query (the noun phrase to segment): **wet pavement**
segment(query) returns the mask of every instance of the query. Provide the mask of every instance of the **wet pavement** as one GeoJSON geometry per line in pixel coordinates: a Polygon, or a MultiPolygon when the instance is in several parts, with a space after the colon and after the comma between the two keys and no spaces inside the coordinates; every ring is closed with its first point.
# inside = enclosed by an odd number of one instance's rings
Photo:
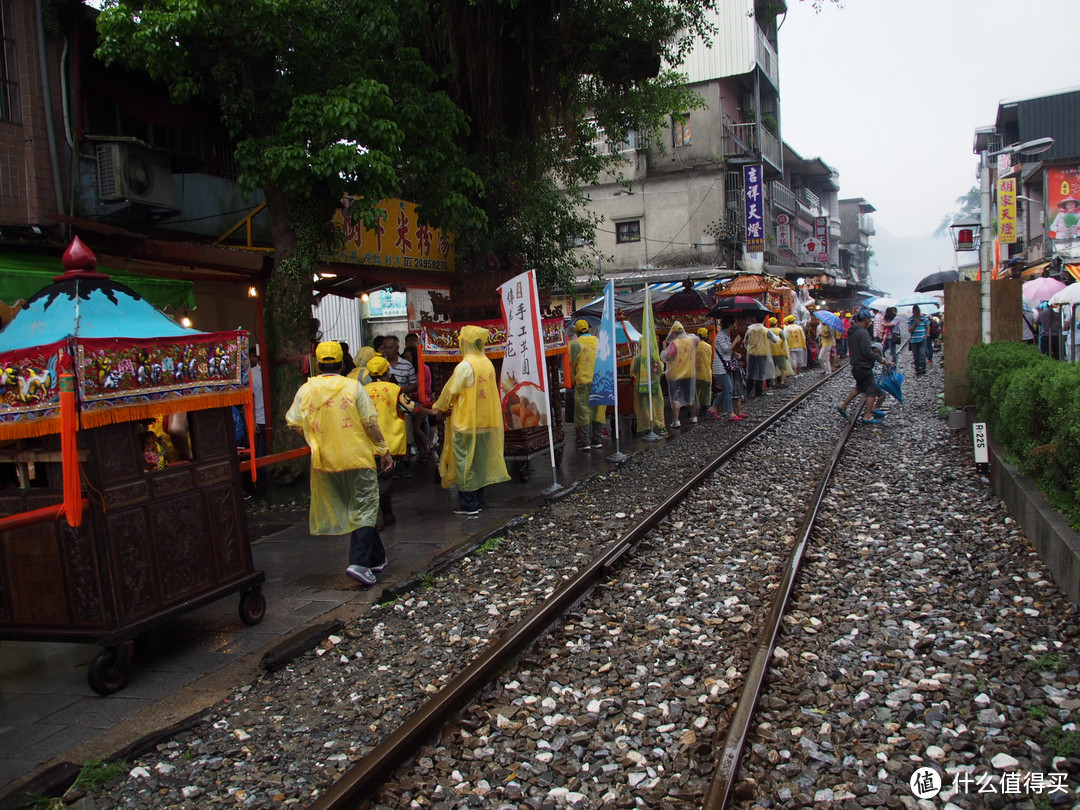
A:
{"type": "MultiPolygon", "coordinates": [[[[399,521],[380,532],[390,561],[377,586],[363,589],[346,577],[347,538],[309,536],[306,510],[292,505],[273,507],[255,504],[248,512],[255,568],[265,571],[266,615],[260,624],[249,628],[240,621],[235,593],[142,634],[135,642],[131,679],[125,689],[103,698],[88,687],[86,667],[103,649],[95,644],[0,641],[0,800],[55,763],[106,757],[142,736],[187,718],[227,695],[235,685],[257,677],[262,656],[286,638],[310,626],[359,614],[386,589],[410,579],[456,547],[473,543],[538,506],[554,479],[548,450],[531,459],[529,481],[521,482],[519,462],[508,463],[513,480],[487,489],[486,508],[480,517],[459,517],[452,513],[454,493],[441,488],[433,465],[412,468],[412,477],[394,480],[393,509],[399,521]]],[[[602,450],[575,451],[570,427],[557,478],[564,486],[615,466],[605,459],[615,450],[611,438],[602,450]]],[[[629,437],[621,426],[620,447],[626,455],[660,445],[629,437]]]]}

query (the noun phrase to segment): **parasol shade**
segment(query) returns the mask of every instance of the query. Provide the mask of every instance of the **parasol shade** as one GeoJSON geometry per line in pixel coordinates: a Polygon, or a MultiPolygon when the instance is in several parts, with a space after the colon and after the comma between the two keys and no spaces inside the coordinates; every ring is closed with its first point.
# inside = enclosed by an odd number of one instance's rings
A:
{"type": "Polygon", "coordinates": [[[1080,303],[1080,282],[1074,282],[1053,294],[1049,300],[1050,305],[1069,304],[1076,304],[1080,303]]]}
{"type": "Polygon", "coordinates": [[[895,305],[896,307],[931,306],[937,308],[941,308],[941,303],[937,298],[927,295],[917,293],[900,299],[895,305]]]}
{"type": "Polygon", "coordinates": [[[728,313],[763,312],[772,312],[772,310],[760,301],[750,296],[737,295],[722,299],[709,310],[706,316],[715,318],[728,313]]]}
{"type": "Polygon", "coordinates": [[[838,332],[843,333],[844,329],[844,325],[842,319],[833,313],[826,310],[818,310],[813,313],[816,318],[830,328],[838,332]]]}
{"type": "Polygon", "coordinates": [[[0,334],[0,441],[60,432],[60,371],[69,361],[73,368],[78,427],[87,428],[175,412],[231,405],[247,405],[252,399],[246,379],[247,334],[243,330],[206,334],[177,325],[132,290],[95,271],[95,255],[76,237],[62,259],[67,271],[33,296],[0,334]]]}
{"type": "Polygon", "coordinates": [[[875,298],[870,298],[864,301],[864,306],[877,311],[883,312],[890,307],[895,307],[899,305],[897,299],[889,297],[877,297],[875,298]]]}
{"type": "Polygon", "coordinates": [[[1067,288],[1064,283],[1056,279],[1048,277],[1040,277],[1023,283],[1023,297],[1029,300],[1038,302],[1047,301],[1056,293],[1067,288]]]}
{"type": "Polygon", "coordinates": [[[927,292],[939,290],[943,290],[945,283],[954,282],[960,280],[959,272],[955,270],[948,270],[933,273],[923,278],[915,287],[915,292],[927,292]]]}

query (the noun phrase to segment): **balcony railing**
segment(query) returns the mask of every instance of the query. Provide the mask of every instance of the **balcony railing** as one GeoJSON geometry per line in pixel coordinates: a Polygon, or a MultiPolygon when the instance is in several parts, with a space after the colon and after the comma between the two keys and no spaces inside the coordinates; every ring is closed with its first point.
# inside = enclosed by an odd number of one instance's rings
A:
{"type": "Polygon", "coordinates": [[[797,204],[794,193],[779,181],[772,181],[770,188],[771,201],[775,207],[790,214],[794,215],[798,213],[797,204]]]}
{"type": "Polygon", "coordinates": [[[745,124],[724,124],[724,157],[745,156],[760,157],[768,162],[778,171],[782,169],[782,148],[778,138],[758,123],[749,123],[745,124]]]}
{"type": "Polygon", "coordinates": [[[860,215],[859,220],[859,229],[863,234],[872,235],[876,234],[873,218],[865,215],[860,215]]]}
{"type": "Polygon", "coordinates": [[[778,64],[777,53],[760,28],[755,27],[756,35],[756,57],[757,63],[762,69],[774,87],[779,88],[778,75],[778,64]]]}

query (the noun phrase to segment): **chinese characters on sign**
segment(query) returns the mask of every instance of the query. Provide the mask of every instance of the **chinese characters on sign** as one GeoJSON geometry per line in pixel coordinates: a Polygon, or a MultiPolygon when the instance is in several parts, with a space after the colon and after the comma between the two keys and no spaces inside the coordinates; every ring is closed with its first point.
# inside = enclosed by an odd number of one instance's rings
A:
{"type": "Polygon", "coordinates": [[[1017,204],[1016,195],[1017,181],[1015,177],[1004,177],[998,179],[999,227],[999,235],[1001,243],[1015,243],[1017,239],[1017,204]]]}
{"type": "Polygon", "coordinates": [[[534,272],[528,271],[509,280],[498,288],[506,326],[506,340],[500,376],[500,385],[505,428],[513,430],[547,425],[549,421],[546,368],[544,361],[544,344],[542,339],[538,292],[534,272]]]}
{"type": "Polygon", "coordinates": [[[1055,250],[1060,253],[1069,253],[1080,247],[1080,188],[1080,165],[1051,167],[1047,169],[1047,200],[1049,224],[1047,230],[1048,236],[1055,242],[1055,250]]]}
{"type": "Polygon", "coordinates": [[[910,778],[909,785],[913,795],[919,799],[934,799],[945,789],[949,792],[942,798],[951,798],[972,794],[995,794],[1011,796],[1069,793],[1068,774],[1063,772],[1041,772],[971,773],[962,771],[952,774],[951,789],[945,788],[941,774],[934,768],[925,766],[916,770],[910,778]]]}
{"type": "Polygon", "coordinates": [[[828,244],[828,217],[815,217],[815,236],[818,241],[818,252],[816,256],[817,261],[824,264],[828,262],[828,255],[829,251],[828,244]]]}
{"type": "Polygon", "coordinates": [[[781,213],[776,216],[776,221],[777,249],[791,249],[791,232],[790,219],[787,214],[781,213]]]}
{"type": "Polygon", "coordinates": [[[419,223],[416,204],[398,199],[383,200],[379,207],[385,213],[374,229],[369,230],[360,222],[354,223],[347,213],[353,200],[347,198],[343,202],[343,208],[334,213],[333,222],[344,235],[344,245],[338,253],[331,257],[333,261],[401,269],[452,272],[456,269],[452,237],[440,229],[419,223]]]}
{"type": "Polygon", "coordinates": [[[745,250],[749,253],[756,253],[763,252],[765,244],[763,209],[762,178],[762,168],[760,164],[744,166],[744,194],[746,237],[745,250]]]}

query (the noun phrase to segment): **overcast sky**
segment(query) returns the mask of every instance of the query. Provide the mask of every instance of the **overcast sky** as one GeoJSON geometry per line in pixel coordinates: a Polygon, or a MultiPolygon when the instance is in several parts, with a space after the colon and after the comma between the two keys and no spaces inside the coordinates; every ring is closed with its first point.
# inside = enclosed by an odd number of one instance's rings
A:
{"type": "Polygon", "coordinates": [[[949,237],[934,240],[931,235],[943,218],[956,209],[955,200],[977,183],[977,158],[972,152],[975,127],[994,124],[1000,100],[1034,97],[1080,85],[1080,71],[1075,62],[1080,26],[1080,0],[844,0],[842,9],[825,0],[821,13],[815,13],[809,0],[788,0],[789,12],[778,30],[782,136],[801,157],[819,157],[839,172],[840,198],[863,197],[876,208],[871,277],[878,287],[898,296],[908,294],[923,275],[955,265],[949,237]]]}

